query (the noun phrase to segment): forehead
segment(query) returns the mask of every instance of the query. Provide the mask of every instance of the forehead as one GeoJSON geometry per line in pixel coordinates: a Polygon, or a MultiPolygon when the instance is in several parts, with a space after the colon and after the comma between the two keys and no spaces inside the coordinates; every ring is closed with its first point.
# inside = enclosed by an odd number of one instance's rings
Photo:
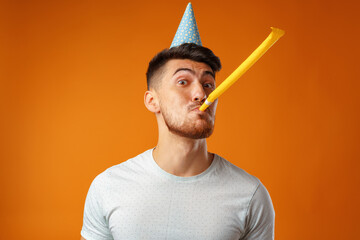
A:
{"type": "Polygon", "coordinates": [[[195,71],[196,72],[210,71],[213,72],[210,66],[205,63],[201,62],[197,62],[192,60],[186,59],[172,59],[168,61],[165,66],[165,71],[168,73],[174,73],[177,69],[182,68],[187,68],[195,71]]]}

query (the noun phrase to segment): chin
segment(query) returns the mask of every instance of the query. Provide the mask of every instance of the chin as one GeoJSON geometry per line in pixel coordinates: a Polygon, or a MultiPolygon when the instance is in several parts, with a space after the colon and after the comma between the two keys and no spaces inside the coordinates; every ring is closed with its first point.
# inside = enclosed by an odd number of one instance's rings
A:
{"type": "MultiPolygon", "coordinates": [[[[163,114],[163,119],[169,131],[174,134],[183,137],[191,139],[202,139],[210,137],[212,135],[214,128],[214,118],[206,114],[198,114],[192,115],[187,119],[182,121],[180,120],[176,121],[168,114],[163,114]]],[[[165,113],[167,112],[162,112],[165,113]]]]}
{"type": "Polygon", "coordinates": [[[194,125],[189,128],[169,128],[170,131],[175,134],[180,136],[192,139],[201,139],[210,137],[212,134],[214,129],[214,125],[198,126],[194,125]]]}

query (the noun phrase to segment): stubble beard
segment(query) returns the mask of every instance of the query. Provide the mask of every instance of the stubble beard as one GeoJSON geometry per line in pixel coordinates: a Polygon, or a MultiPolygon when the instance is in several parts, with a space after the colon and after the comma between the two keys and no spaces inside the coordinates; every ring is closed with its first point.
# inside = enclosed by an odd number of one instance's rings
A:
{"type": "MultiPolygon", "coordinates": [[[[214,128],[214,121],[208,115],[212,115],[212,111],[210,109],[208,114],[201,115],[199,114],[196,119],[192,121],[188,118],[182,120],[172,114],[171,112],[164,108],[162,108],[162,114],[164,121],[170,132],[180,136],[192,139],[201,139],[210,137],[213,132],[214,128]]],[[[189,106],[187,114],[197,114],[189,112],[197,106],[189,106]]]]}

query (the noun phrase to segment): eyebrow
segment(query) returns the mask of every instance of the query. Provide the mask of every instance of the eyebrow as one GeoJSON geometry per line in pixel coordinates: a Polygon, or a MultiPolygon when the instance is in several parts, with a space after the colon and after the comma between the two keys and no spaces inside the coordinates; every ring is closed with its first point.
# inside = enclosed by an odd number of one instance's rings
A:
{"type": "MultiPolygon", "coordinates": [[[[195,71],[191,69],[187,68],[179,68],[174,72],[173,76],[180,71],[187,71],[193,74],[195,74],[195,71]]],[[[215,80],[215,76],[213,72],[211,71],[206,71],[202,74],[204,75],[208,75],[206,74],[211,75],[215,80]]]]}

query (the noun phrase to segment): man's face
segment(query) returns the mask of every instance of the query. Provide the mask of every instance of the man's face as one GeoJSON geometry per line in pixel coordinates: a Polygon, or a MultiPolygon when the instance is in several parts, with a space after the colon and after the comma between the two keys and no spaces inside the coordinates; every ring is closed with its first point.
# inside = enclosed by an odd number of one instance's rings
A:
{"type": "Polygon", "coordinates": [[[215,88],[215,79],[214,73],[210,67],[206,64],[186,59],[174,59],[167,62],[164,67],[164,71],[158,91],[159,99],[160,112],[170,132],[174,133],[180,136],[194,139],[207,138],[212,134],[214,127],[215,113],[217,104],[217,100],[208,108],[203,112],[198,109],[215,88]]]}

